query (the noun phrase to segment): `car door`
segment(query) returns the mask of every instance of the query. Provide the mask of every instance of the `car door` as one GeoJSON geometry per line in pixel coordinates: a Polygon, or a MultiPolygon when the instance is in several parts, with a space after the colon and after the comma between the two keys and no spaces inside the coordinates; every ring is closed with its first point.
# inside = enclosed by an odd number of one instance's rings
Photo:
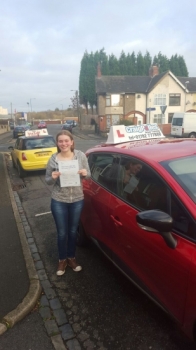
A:
{"type": "Polygon", "coordinates": [[[89,159],[89,163],[91,171],[91,177],[90,181],[84,181],[84,192],[85,200],[84,209],[82,215],[82,222],[84,226],[86,233],[90,236],[97,240],[104,251],[109,255],[110,255],[112,245],[111,236],[111,230],[109,212],[110,208],[109,208],[111,200],[115,191],[117,178],[115,174],[118,167],[118,158],[116,155],[101,153],[90,155],[89,159]]]}
{"type": "Polygon", "coordinates": [[[19,137],[16,141],[14,148],[11,154],[14,162],[15,164],[16,166],[17,164],[17,162],[20,157],[20,152],[22,141],[19,137]]]}
{"type": "MultiPolygon", "coordinates": [[[[195,226],[188,214],[175,196],[157,174],[145,164],[140,163],[141,167],[140,174],[137,174],[138,181],[134,190],[130,189],[129,193],[123,193],[122,187],[126,188],[126,184],[122,185],[117,197],[113,198],[112,202],[109,206],[110,210],[109,214],[111,219],[111,239],[115,242],[113,251],[114,255],[113,258],[115,263],[144,291],[152,298],[158,302],[161,306],[172,314],[178,321],[182,323],[186,299],[187,286],[191,260],[195,249],[195,244],[192,239],[194,234],[195,226]],[[174,219],[174,230],[173,234],[177,240],[177,247],[174,249],[169,248],[161,235],[146,231],[139,227],[136,221],[136,214],[140,211],[156,209],[169,212],[174,219]]],[[[122,156],[122,167],[125,160],[122,156]]],[[[120,182],[125,178],[121,176],[120,182]]]]}

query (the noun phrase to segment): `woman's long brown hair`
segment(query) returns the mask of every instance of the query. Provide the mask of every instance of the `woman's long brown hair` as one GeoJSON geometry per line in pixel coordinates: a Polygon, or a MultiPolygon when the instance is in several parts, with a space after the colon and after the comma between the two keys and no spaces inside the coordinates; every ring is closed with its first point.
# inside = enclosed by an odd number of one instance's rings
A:
{"type": "Polygon", "coordinates": [[[64,130],[60,131],[56,136],[56,138],[57,150],[59,154],[61,151],[59,148],[57,143],[58,141],[59,136],[64,135],[68,136],[73,142],[73,145],[71,147],[71,151],[74,152],[74,142],[73,135],[67,130],[64,130]]]}

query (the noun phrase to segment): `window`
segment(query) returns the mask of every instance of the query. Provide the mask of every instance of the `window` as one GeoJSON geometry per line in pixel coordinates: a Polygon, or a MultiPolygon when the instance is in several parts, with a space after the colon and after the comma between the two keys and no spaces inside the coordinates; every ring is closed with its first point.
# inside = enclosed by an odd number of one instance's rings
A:
{"type": "Polygon", "coordinates": [[[169,105],[172,106],[180,106],[181,102],[181,94],[169,94],[169,105]]]}
{"type": "Polygon", "coordinates": [[[166,94],[155,94],[154,97],[154,105],[162,106],[166,105],[166,94]]]}
{"type": "Polygon", "coordinates": [[[183,118],[173,118],[172,121],[172,125],[177,126],[182,126],[183,120],[183,118]]]}
{"type": "Polygon", "coordinates": [[[177,231],[177,233],[187,236],[190,238],[194,239],[195,237],[195,225],[194,223],[181,205],[173,195],[171,195],[171,212],[168,212],[168,214],[170,214],[173,219],[173,227],[174,231],[177,231]]]}
{"type": "Polygon", "coordinates": [[[174,113],[169,113],[168,116],[168,123],[172,123],[172,120],[174,113]]]}
{"type": "Polygon", "coordinates": [[[120,164],[120,167],[117,184],[118,184],[118,194],[121,198],[129,203],[133,206],[138,208],[141,210],[148,210],[155,209],[165,211],[167,210],[167,190],[166,186],[158,176],[158,175],[140,161],[133,158],[129,157],[122,156],[120,164]]]}
{"type": "Polygon", "coordinates": [[[106,95],[106,106],[114,106],[112,107],[116,106],[120,106],[120,95],[118,94],[114,94],[112,95],[106,95]]]}
{"type": "Polygon", "coordinates": [[[165,116],[161,114],[154,114],[153,122],[159,124],[164,124],[165,122],[165,116]]]}
{"type": "Polygon", "coordinates": [[[180,185],[183,189],[190,197],[194,202],[195,204],[196,202],[196,155],[192,155],[194,156],[187,157],[183,157],[175,159],[165,162],[162,163],[163,165],[166,169],[175,179],[180,185]]]}
{"type": "Polygon", "coordinates": [[[102,186],[106,188],[110,191],[114,193],[117,193],[117,178],[119,166],[119,156],[114,154],[94,154],[89,156],[89,165],[91,172],[92,179],[99,183],[102,186]]]}
{"type": "Polygon", "coordinates": [[[110,106],[111,104],[111,96],[110,95],[106,95],[106,106],[110,106]]]}

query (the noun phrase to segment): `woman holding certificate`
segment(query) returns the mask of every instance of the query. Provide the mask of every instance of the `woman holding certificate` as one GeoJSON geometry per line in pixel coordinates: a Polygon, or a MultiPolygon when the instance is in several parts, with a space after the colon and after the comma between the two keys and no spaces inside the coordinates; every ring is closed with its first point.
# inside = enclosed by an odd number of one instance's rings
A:
{"type": "Polygon", "coordinates": [[[53,188],[51,202],[51,209],[57,229],[57,238],[59,258],[59,262],[57,271],[57,275],[60,276],[64,274],[67,266],[71,267],[76,272],[81,271],[82,267],[77,264],[75,257],[77,233],[77,229],[81,213],[83,207],[84,199],[82,184],[82,179],[91,177],[87,159],[83,152],[74,149],[74,142],[72,134],[69,131],[63,130],[56,135],[57,153],[53,154],[49,160],[47,166],[45,179],[48,185],[53,185],[53,188]]]}

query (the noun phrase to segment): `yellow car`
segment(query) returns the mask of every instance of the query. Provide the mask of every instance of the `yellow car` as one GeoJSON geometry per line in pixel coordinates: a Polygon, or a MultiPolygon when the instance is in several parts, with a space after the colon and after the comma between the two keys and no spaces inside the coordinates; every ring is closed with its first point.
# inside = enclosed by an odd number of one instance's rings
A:
{"type": "Polygon", "coordinates": [[[56,144],[53,136],[49,135],[40,135],[38,136],[23,136],[18,138],[16,142],[14,147],[10,145],[9,149],[11,150],[11,156],[14,168],[17,168],[20,177],[24,177],[27,171],[31,171],[44,170],[51,155],[57,152],[56,144]]]}

